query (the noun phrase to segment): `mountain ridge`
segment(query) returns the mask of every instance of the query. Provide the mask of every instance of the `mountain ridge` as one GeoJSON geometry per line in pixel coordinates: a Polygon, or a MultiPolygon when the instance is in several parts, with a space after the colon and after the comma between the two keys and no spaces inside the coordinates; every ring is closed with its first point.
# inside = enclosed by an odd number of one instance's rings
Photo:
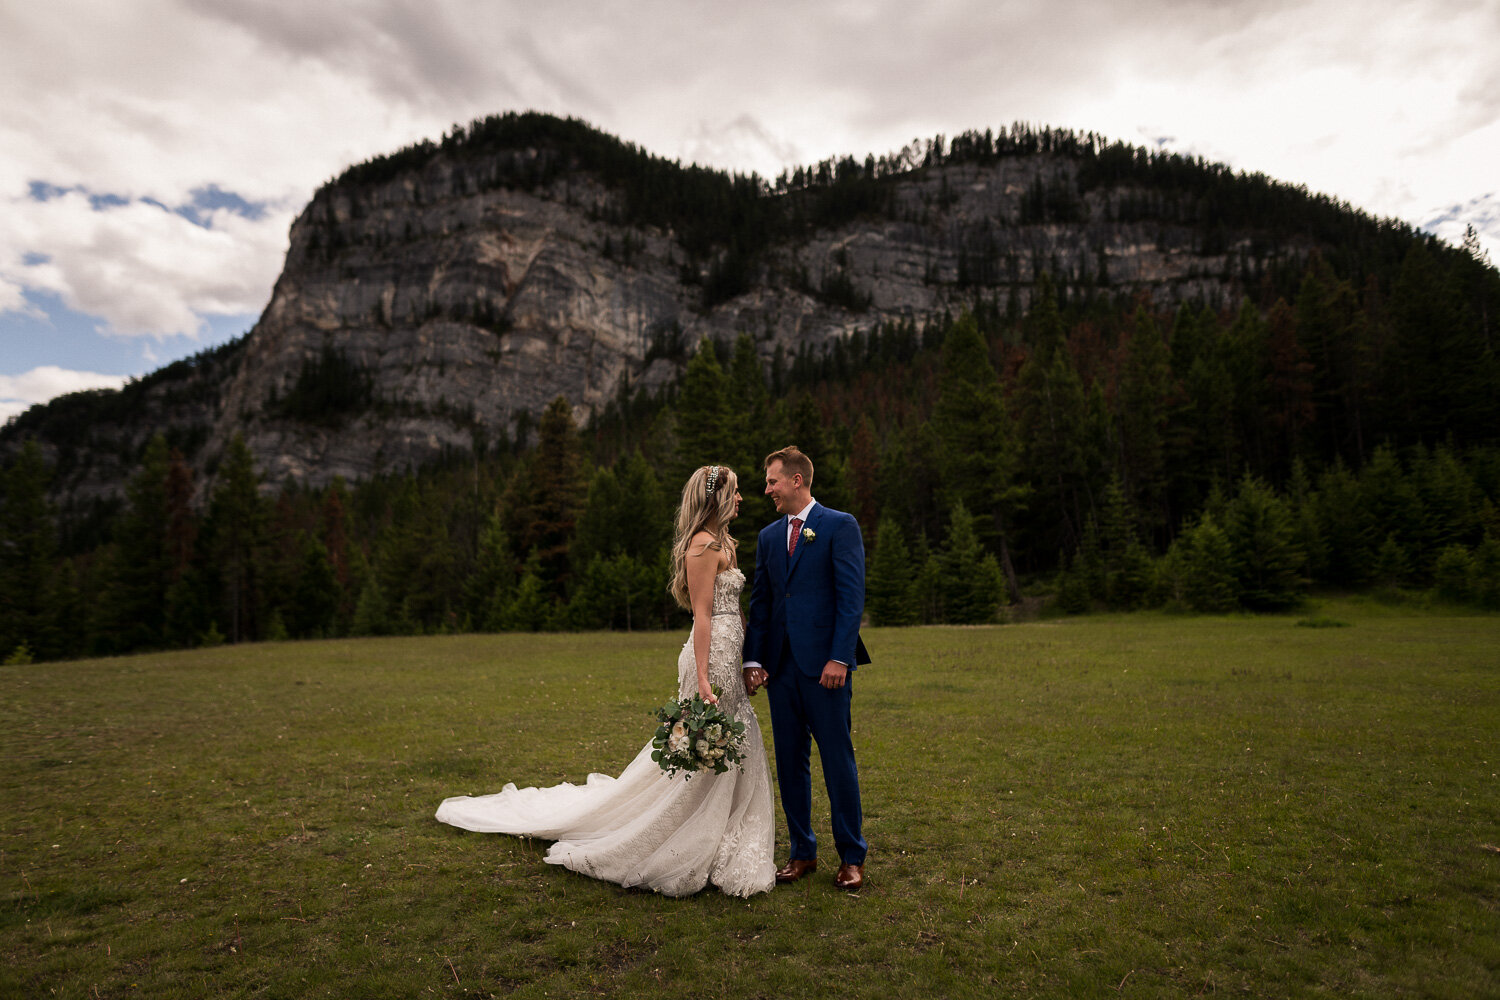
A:
{"type": "Polygon", "coordinates": [[[1352,278],[1394,270],[1416,231],[1268,178],[1068,132],[1023,126],[925,141],[884,157],[848,157],[786,172],[774,181],[667,161],[577,120],[528,113],[492,117],[351,168],[321,187],[292,226],[288,257],[264,313],[244,339],[148,376],[118,393],[77,394],[28,411],[0,430],[0,452],[13,453],[25,437],[37,437],[57,469],[51,493],[65,510],[116,502],[149,437],[160,431],[188,457],[203,496],[232,438],[243,434],[270,490],[288,481],[316,488],[339,476],[353,481],[514,440],[551,399],[564,395],[581,420],[626,386],[651,391],[671,386],[694,344],[751,333],[762,359],[811,350],[887,322],[919,321],[988,298],[1023,312],[1043,272],[1072,294],[1116,299],[1141,296],[1161,309],[1189,301],[1227,310],[1259,284],[1289,280],[1315,250],[1352,278]]]}

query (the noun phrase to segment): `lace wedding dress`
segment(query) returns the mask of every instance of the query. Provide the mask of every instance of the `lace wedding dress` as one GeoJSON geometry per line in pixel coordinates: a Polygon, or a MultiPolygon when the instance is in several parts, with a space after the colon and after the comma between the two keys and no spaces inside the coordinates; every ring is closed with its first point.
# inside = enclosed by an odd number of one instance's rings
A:
{"type": "MultiPolygon", "coordinates": [[[[715,580],[709,668],[709,682],[721,689],[720,706],[730,716],[746,723],[742,764],[720,775],[711,771],[668,777],[651,758],[650,742],[617,778],[592,772],[583,786],[566,783],[548,788],[518,788],[510,782],[496,795],[448,797],[437,810],[436,819],[466,830],[555,839],[544,860],[625,887],[642,886],[670,896],[690,895],[712,883],[731,895],[748,896],[774,886],[774,830],[769,771],[762,736],[740,674],[743,627],[737,599],[745,578],[738,568],[719,573],[715,580]]],[[[698,692],[691,635],[678,660],[678,697],[688,697],[698,692]]]]}

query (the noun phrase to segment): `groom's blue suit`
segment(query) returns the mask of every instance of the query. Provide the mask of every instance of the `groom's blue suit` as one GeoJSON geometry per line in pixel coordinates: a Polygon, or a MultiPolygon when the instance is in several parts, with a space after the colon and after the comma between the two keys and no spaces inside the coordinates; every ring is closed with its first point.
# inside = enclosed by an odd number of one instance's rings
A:
{"type": "Polygon", "coordinates": [[[788,827],[791,860],[816,860],[816,839],[811,828],[810,748],[816,740],[828,793],[835,843],[842,863],[863,865],[866,855],[857,771],[852,743],[850,708],[854,667],[869,660],[858,634],[864,606],[864,549],[858,524],[852,515],[814,504],[792,557],[787,554],[787,517],[778,518],[759,533],[743,661],[760,663],[770,675],[767,683],[779,787],[788,827]],[[818,683],[826,663],[833,659],[850,667],[844,686],[828,690],[818,683]]]}

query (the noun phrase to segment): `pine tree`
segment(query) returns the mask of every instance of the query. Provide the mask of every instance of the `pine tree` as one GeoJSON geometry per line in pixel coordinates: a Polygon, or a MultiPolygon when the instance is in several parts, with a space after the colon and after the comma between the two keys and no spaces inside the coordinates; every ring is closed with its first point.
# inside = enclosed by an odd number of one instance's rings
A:
{"type": "Polygon", "coordinates": [[[1156,322],[1143,306],[1138,306],[1133,321],[1133,330],[1126,347],[1126,356],[1119,392],[1120,462],[1122,486],[1133,507],[1144,516],[1146,528],[1161,528],[1168,521],[1164,503],[1166,491],[1165,450],[1165,431],[1172,386],[1168,350],[1156,322]]]}
{"type": "Polygon", "coordinates": [[[1033,353],[1024,364],[1018,376],[1019,436],[1024,445],[1021,467],[1031,476],[1036,528],[1042,535],[1040,545],[1052,541],[1066,552],[1078,546],[1090,503],[1091,481],[1102,457],[1100,443],[1094,436],[1087,394],[1067,349],[1056,349],[1047,354],[1033,353]]]}
{"type": "Polygon", "coordinates": [[[913,595],[913,587],[920,568],[913,561],[899,526],[889,519],[881,519],[877,530],[875,550],[870,561],[866,584],[866,608],[872,624],[879,626],[896,626],[916,624],[921,616],[913,595]]]}
{"type": "Polygon", "coordinates": [[[1394,590],[1407,582],[1411,574],[1411,562],[1406,550],[1397,540],[1394,534],[1388,534],[1377,551],[1373,571],[1373,577],[1378,586],[1387,590],[1394,590]]]}
{"type": "Polygon", "coordinates": [[[748,333],[741,333],[736,340],[728,377],[731,409],[731,428],[734,448],[722,456],[742,477],[751,478],[759,467],[760,458],[779,446],[767,437],[770,400],[765,373],[754,340],[748,333]]]}
{"type": "Polygon", "coordinates": [[[299,531],[296,548],[300,554],[300,564],[289,604],[284,615],[285,624],[291,635],[300,638],[322,638],[336,633],[340,594],[336,573],[327,549],[321,540],[299,531]]]}
{"type": "Polygon", "coordinates": [[[1326,563],[1320,579],[1325,582],[1348,587],[1360,585],[1366,581],[1374,558],[1374,541],[1376,529],[1365,503],[1360,481],[1339,458],[1320,475],[1312,502],[1316,515],[1316,530],[1326,547],[1326,563]]]}
{"type": "Polygon", "coordinates": [[[1438,596],[1444,600],[1460,604],[1469,603],[1473,598],[1473,580],[1476,574],[1476,564],[1468,549],[1462,545],[1453,544],[1446,547],[1440,552],[1435,562],[1434,573],[1434,588],[1438,596]]]}
{"type": "Polygon", "coordinates": [[[54,605],[54,556],[57,544],[56,522],[46,492],[50,474],[36,440],[28,439],[10,468],[0,478],[0,657],[25,644],[31,658],[50,658],[60,651],[61,635],[54,605]]]}
{"type": "Polygon", "coordinates": [[[1290,467],[1290,463],[1302,455],[1304,434],[1314,418],[1314,388],[1312,380],[1313,367],[1299,341],[1296,314],[1284,300],[1278,299],[1272,308],[1267,321],[1267,349],[1268,353],[1266,399],[1268,407],[1266,418],[1271,437],[1268,444],[1276,458],[1273,469],[1278,473],[1290,467]]]}
{"type": "Polygon", "coordinates": [[[951,511],[949,528],[939,560],[942,574],[940,586],[943,620],[958,624],[977,624],[993,621],[1004,592],[999,566],[993,554],[984,552],[975,530],[974,519],[960,501],[951,511]]]}
{"type": "Polygon", "coordinates": [[[177,575],[176,556],[169,545],[173,516],[168,503],[169,450],[163,435],[158,432],[148,443],[140,468],[127,487],[127,510],[116,526],[119,554],[114,627],[120,631],[115,641],[121,649],[159,648],[163,644],[167,590],[177,575]]]}
{"type": "Polygon", "coordinates": [[[1174,549],[1180,549],[1181,599],[1192,610],[1205,613],[1220,613],[1233,610],[1238,602],[1233,548],[1228,537],[1210,514],[1204,514],[1195,525],[1174,543],[1174,549]]]}
{"type": "Polygon", "coordinates": [[[943,342],[938,396],[931,422],[938,441],[942,485],[950,508],[961,505],[975,516],[981,541],[994,546],[1014,598],[1019,599],[1019,584],[1011,564],[1009,545],[1009,524],[1024,503],[1028,492],[1017,476],[1019,444],[1009,420],[998,379],[990,361],[988,349],[971,314],[965,313],[949,330],[943,342]]]}
{"type": "Polygon", "coordinates": [[[1296,545],[1296,530],[1288,508],[1269,486],[1248,474],[1241,480],[1237,494],[1227,507],[1225,532],[1229,540],[1241,604],[1254,610],[1277,610],[1292,607],[1300,602],[1305,581],[1298,573],[1306,558],[1296,545]]]}
{"type": "Polygon", "coordinates": [[[569,550],[584,497],[581,449],[569,404],[560,396],[548,406],[539,423],[537,447],[528,458],[523,472],[512,478],[505,502],[505,526],[521,553],[536,553],[536,576],[549,598],[564,595],[570,584],[569,550]]]}
{"type": "Polygon", "coordinates": [[[236,434],[219,472],[219,480],[211,499],[208,526],[212,558],[221,581],[223,609],[228,626],[229,642],[247,641],[258,635],[260,604],[258,589],[268,514],[258,491],[259,480],[251,453],[242,435],[236,434]]]}
{"type": "Polygon", "coordinates": [[[867,412],[861,417],[852,435],[847,465],[849,474],[849,491],[852,496],[851,512],[861,524],[874,524],[878,507],[878,485],[880,478],[879,451],[874,430],[867,412]]]}
{"type": "Polygon", "coordinates": [[[554,600],[550,597],[541,577],[541,560],[534,554],[527,562],[515,592],[502,611],[501,620],[502,627],[508,631],[540,631],[550,626],[553,616],[554,600]]]}
{"type": "Polygon", "coordinates": [[[381,587],[378,574],[371,572],[366,577],[357,601],[350,626],[350,634],[354,636],[380,636],[390,634],[391,628],[389,606],[381,587]]]}
{"type": "Polygon", "coordinates": [[[1131,609],[1146,604],[1151,583],[1151,558],[1140,539],[1136,513],[1126,496],[1118,479],[1113,477],[1106,487],[1100,532],[1100,542],[1103,579],[1103,598],[1112,607],[1131,609]]]}
{"type": "Polygon", "coordinates": [[[712,343],[705,338],[686,366],[676,409],[677,458],[674,479],[679,488],[696,468],[705,464],[730,463],[738,450],[735,433],[736,414],[731,409],[730,381],[719,364],[712,343]]]}

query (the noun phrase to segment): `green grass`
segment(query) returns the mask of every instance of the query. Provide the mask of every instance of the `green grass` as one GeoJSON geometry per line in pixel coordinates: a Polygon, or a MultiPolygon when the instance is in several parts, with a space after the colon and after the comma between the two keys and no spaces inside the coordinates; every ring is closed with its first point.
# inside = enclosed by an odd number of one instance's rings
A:
{"type": "Polygon", "coordinates": [[[1297,617],[1101,616],[1009,627],[872,630],[866,636],[877,661],[857,674],[854,712],[871,848],[866,891],[849,897],[830,886],[831,873],[745,901],[707,892],[679,901],[598,883],[541,861],[545,843],[456,831],[431,819],[442,797],[619,771],[651,735],[650,711],[671,688],[680,635],[506,635],[279,644],[0,669],[0,997],[834,996],[1360,996],[1500,996],[1500,618],[1341,601],[1308,609],[1349,628],[1297,628],[1297,617]]]}

